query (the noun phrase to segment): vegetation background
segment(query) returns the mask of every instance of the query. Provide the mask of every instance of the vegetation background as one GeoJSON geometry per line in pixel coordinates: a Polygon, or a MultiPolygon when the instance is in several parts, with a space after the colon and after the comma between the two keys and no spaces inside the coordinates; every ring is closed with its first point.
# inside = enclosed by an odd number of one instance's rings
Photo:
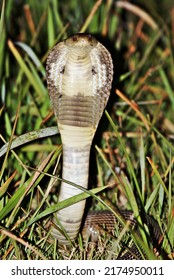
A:
{"type": "MultiPolygon", "coordinates": [[[[103,235],[95,248],[88,242],[83,242],[80,236],[70,248],[58,247],[57,241],[53,240],[50,234],[51,218],[54,212],[67,204],[56,204],[58,186],[52,187],[55,178],[52,174],[61,175],[61,141],[56,129],[56,122],[51,109],[45,78],[45,63],[48,52],[58,42],[75,33],[86,32],[93,34],[110,50],[114,61],[114,79],[112,91],[106,114],[102,119],[92,146],[90,176],[90,188],[107,188],[97,196],[104,202],[99,202],[95,196],[90,204],[92,209],[103,209],[116,204],[123,208],[133,209],[135,216],[139,215],[138,208],[152,215],[158,222],[164,235],[162,250],[165,254],[160,254],[157,258],[173,258],[174,232],[174,175],[173,171],[174,153],[174,58],[174,4],[169,0],[128,1],[100,0],[96,1],[52,0],[35,1],[31,0],[0,0],[0,139],[1,145],[0,156],[0,259],[6,260],[25,259],[115,259],[132,235],[138,245],[143,245],[142,258],[155,259],[147,227],[141,227],[139,240],[127,229],[126,237],[121,230],[120,240],[103,235]],[[55,165],[59,166],[56,174],[54,169],[55,165]]],[[[84,198],[87,193],[78,199],[84,198]]]]}

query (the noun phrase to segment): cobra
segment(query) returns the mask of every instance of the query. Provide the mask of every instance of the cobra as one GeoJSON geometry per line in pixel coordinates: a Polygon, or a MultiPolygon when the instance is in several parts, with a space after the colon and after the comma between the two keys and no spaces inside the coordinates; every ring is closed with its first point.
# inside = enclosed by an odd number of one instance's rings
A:
{"type": "MultiPolygon", "coordinates": [[[[48,56],[46,65],[48,90],[60,132],[63,146],[63,167],[62,178],[85,188],[88,186],[89,159],[91,144],[101,117],[108,100],[110,93],[113,76],[113,65],[111,56],[107,49],[91,35],[87,34],[76,34],[59,43],[53,48],[48,56]]],[[[85,206],[84,200],[65,208],[57,212],[57,217],[54,221],[58,228],[53,227],[52,234],[63,244],[68,244],[69,242],[66,235],[62,234],[62,226],[71,240],[75,240],[80,228],[85,206]],[[60,221],[61,227],[56,221],[60,221]]],[[[95,213],[89,213],[85,222],[83,230],[85,234],[88,230],[95,234],[97,225],[101,225],[105,224],[109,231],[113,230],[116,222],[117,222],[114,216],[111,212],[106,211],[95,213]]],[[[59,196],[59,202],[76,195],[82,191],[74,186],[62,181],[59,196]]],[[[145,214],[145,221],[156,241],[160,240],[162,233],[157,223],[149,216],[145,214]]],[[[130,220],[131,224],[135,225],[136,221],[132,217],[132,212],[128,211],[120,211],[121,215],[126,219],[130,220]]],[[[123,258],[129,259],[133,257],[129,254],[125,254],[123,258]]],[[[133,248],[135,254],[139,256],[137,249],[133,248]]]]}
{"type": "MultiPolygon", "coordinates": [[[[88,34],[76,34],[61,42],[54,47],[48,56],[46,65],[47,77],[47,85],[55,116],[56,116],[63,146],[63,167],[62,178],[86,188],[88,185],[89,159],[91,144],[99,122],[109,97],[110,93],[113,76],[113,65],[111,56],[107,49],[92,36],[88,34]]],[[[74,240],[78,233],[83,215],[85,206],[85,201],[81,201],[73,205],[60,210],[57,214],[58,219],[71,240],[74,240]]],[[[64,200],[80,193],[81,190],[62,181],[59,196],[59,201],[64,200]]],[[[53,234],[62,244],[67,244],[68,240],[57,229],[53,229],[53,234]]]]}

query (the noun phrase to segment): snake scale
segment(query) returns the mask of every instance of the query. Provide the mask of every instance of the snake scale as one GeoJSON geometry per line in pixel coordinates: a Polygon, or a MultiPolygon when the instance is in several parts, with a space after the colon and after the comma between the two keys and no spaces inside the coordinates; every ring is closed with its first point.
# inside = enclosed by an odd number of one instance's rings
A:
{"type": "MultiPolygon", "coordinates": [[[[46,66],[48,90],[53,108],[58,124],[63,146],[63,167],[62,178],[82,186],[84,188],[88,188],[89,159],[91,144],[101,117],[109,97],[113,78],[113,64],[111,56],[108,50],[90,34],[85,34],[81,33],[72,36],[57,44],[51,51],[48,56],[46,66]]],[[[62,244],[70,244],[66,237],[62,232],[62,226],[70,239],[75,240],[80,228],[85,206],[85,200],[84,200],[65,208],[57,212],[57,219],[53,220],[58,228],[53,227],[52,232],[53,236],[62,244]]],[[[96,224],[106,224],[109,230],[114,228],[115,218],[111,212],[103,211],[105,212],[91,213],[87,216],[84,228],[92,230],[94,233],[96,224]]],[[[59,195],[59,202],[76,195],[82,192],[81,190],[63,181],[62,180],[59,195]]],[[[156,235],[158,239],[161,233],[158,228],[156,235]]],[[[123,216],[126,220],[127,216],[124,211],[123,216]]],[[[130,218],[131,214],[127,217],[130,218]]]]}

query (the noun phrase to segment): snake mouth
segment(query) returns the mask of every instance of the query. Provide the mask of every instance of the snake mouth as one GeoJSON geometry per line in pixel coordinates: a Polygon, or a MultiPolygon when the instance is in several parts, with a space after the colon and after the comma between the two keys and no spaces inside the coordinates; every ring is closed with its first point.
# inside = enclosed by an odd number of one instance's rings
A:
{"type": "Polygon", "coordinates": [[[70,47],[84,47],[89,48],[90,45],[90,47],[94,47],[96,46],[98,42],[91,34],[85,33],[78,33],[74,35],[69,37],[64,41],[67,46],[70,47]]]}

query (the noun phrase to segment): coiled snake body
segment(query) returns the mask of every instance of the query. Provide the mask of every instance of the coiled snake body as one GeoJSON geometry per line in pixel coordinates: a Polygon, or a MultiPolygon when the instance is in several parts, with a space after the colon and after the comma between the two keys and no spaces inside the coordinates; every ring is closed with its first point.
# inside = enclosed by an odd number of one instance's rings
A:
{"type": "MultiPolygon", "coordinates": [[[[110,54],[105,47],[92,36],[88,34],[77,34],[56,45],[49,54],[46,67],[47,73],[47,81],[48,89],[61,136],[63,147],[63,171],[62,178],[87,188],[88,184],[89,158],[90,149],[93,138],[100,119],[102,115],[110,94],[113,75],[113,66],[110,54]]],[[[83,214],[84,213],[85,201],[82,201],[59,211],[57,214],[58,219],[71,240],[75,239],[79,231],[83,214]]],[[[59,202],[66,199],[81,192],[81,190],[62,181],[59,196],[59,202]]],[[[68,244],[69,242],[63,234],[57,229],[53,228],[53,234],[62,244],[68,244]]]]}

